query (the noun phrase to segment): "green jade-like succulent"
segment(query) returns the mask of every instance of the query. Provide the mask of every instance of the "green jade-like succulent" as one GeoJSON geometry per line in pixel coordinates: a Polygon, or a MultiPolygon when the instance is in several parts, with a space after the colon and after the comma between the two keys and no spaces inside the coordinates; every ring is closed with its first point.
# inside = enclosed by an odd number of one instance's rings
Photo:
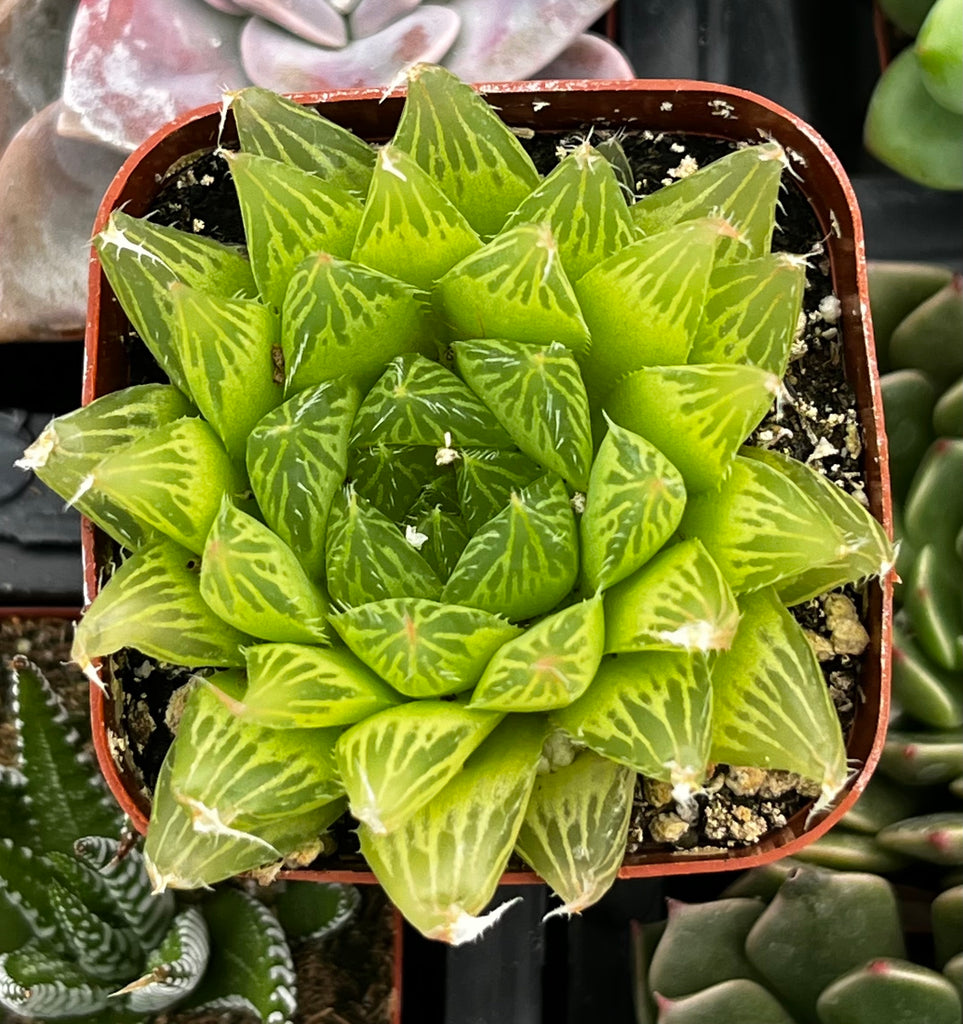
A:
{"type": "Polygon", "coordinates": [[[815,656],[787,607],[844,583],[887,573],[894,555],[881,527],[861,505],[795,459],[742,445],[775,401],[800,316],[805,260],[770,250],[785,155],[777,143],[747,146],[638,201],[621,186],[612,162],[588,142],[575,146],[545,178],[487,101],[442,68],[416,67],[395,136],[378,150],[300,106],[255,88],[230,96],[241,152],[225,152],[244,217],[246,252],[115,211],[94,244],[119,302],[172,383],[130,387],[53,422],[23,461],[127,550],[78,627],[73,656],[97,679],[96,661],[128,645],[158,660],[219,671],[198,678],[155,791],[145,857],[156,887],[193,887],[270,864],[309,862],[346,805],[358,821],[362,851],[392,899],[424,934],[458,943],[479,934],[489,919],[481,915],[514,849],[558,892],[568,913],[590,905],[610,886],[622,862],[636,773],[671,783],[678,800],[691,800],[714,762],[792,770],[819,785],[818,810],[830,804],[848,778],[844,739],[815,656]]]}

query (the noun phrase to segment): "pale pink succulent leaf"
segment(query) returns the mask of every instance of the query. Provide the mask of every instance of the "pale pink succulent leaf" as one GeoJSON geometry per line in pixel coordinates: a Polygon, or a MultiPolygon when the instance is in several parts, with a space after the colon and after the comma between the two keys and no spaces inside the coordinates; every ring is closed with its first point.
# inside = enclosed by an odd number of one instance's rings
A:
{"type": "Polygon", "coordinates": [[[582,33],[566,46],[556,57],[533,74],[534,79],[564,80],[579,79],[624,80],[636,78],[635,72],[625,53],[615,44],[606,38],[595,33],[582,33]]]}
{"type": "Polygon", "coordinates": [[[351,37],[357,39],[375,34],[418,7],[420,0],[360,0],[349,16],[348,21],[351,37]]]}
{"type": "Polygon", "coordinates": [[[248,13],[262,17],[305,41],[326,47],[335,48],[344,46],[348,40],[347,26],[341,14],[326,0],[231,0],[231,2],[248,13]]]}

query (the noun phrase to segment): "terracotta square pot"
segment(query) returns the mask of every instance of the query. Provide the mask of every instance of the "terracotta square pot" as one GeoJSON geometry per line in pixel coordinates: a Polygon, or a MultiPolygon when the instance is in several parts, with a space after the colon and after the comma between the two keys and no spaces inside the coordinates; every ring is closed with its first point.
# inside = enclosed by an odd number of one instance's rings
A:
{"type": "MultiPolygon", "coordinates": [[[[821,227],[831,268],[833,289],[841,304],[840,321],[846,376],[855,393],[864,443],[866,489],[871,509],[892,535],[885,433],[868,300],[862,227],[853,191],[836,157],[812,128],[788,112],[753,93],[698,81],[629,81],[524,82],[481,86],[508,125],[524,130],[573,131],[593,125],[701,135],[740,143],[772,138],[786,148],[794,177],[821,227]]],[[[848,787],[829,811],[817,819],[804,808],[783,828],[752,845],[705,856],[678,852],[626,856],[621,877],[716,871],[753,866],[791,854],[829,829],[855,801],[873,772],[884,738],[889,702],[892,580],[870,586],[867,623],[871,639],[860,670],[861,702],[847,740],[848,758],[856,767],[848,787]]],[[[112,210],[122,206],[131,215],[145,214],[162,178],[177,160],[216,146],[221,120],[220,108],[212,105],[180,118],[148,140],[126,161],[102,203],[94,230],[100,231],[112,210]]],[[[130,327],[96,260],[91,258],[84,403],[127,385],[129,369],[120,336],[130,327]]],[[[375,143],[391,137],[404,100],[398,92],[386,98],[377,90],[350,90],[294,97],[315,105],[325,116],[375,143]]],[[[92,706],[100,763],[110,787],[139,830],[145,831],[149,806],[127,766],[116,762],[110,737],[118,728],[118,706],[111,696],[93,688],[92,706]]],[[[84,524],[85,581],[88,601],[96,595],[104,541],[89,523],[84,524]]],[[[370,873],[351,871],[300,872],[296,876],[331,881],[375,881],[370,873]]],[[[505,882],[537,882],[530,871],[506,874],[505,882]]],[[[233,126],[229,116],[223,128],[225,143],[232,139],[233,126]]]]}

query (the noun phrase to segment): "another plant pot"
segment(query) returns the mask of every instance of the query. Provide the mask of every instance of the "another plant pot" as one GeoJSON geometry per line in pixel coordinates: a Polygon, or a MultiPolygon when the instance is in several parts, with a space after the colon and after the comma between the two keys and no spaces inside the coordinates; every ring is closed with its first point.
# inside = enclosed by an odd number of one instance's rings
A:
{"type": "MultiPolygon", "coordinates": [[[[821,227],[832,272],[833,289],[842,306],[838,325],[843,337],[846,374],[855,393],[864,443],[866,490],[872,511],[891,533],[886,445],[868,305],[862,226],[850,185],[835,156],[809,126],[770,102],[744,91],[706,83],[675,81],[505,83],[482,88],[508,124],[524,132],[585,130],[586,126],[641,128],[743,142],[773,137],[791,157],[792,173],[821,227]]],[[[848,739],[848,756],[856,767],[848,788],[828,813],[817,818],[804,807],[783,828],[751,846],[706,855],[675,852],[626,857],[622,877],[715,871],[757,865],[792,853],[830,828],[856,800],[872,773],[883,742],[889,699],[892,581],[869,587],[867,623],[871,641],[861,669],[862,700],[848,739]]],[[[102,202],[94,231],[104,226],[111,211],[121,206],[134,216],[145,214],[163,176],[176,162],[232,139],[233,124],[213,105],[180,118],[146,142],[127,161],[102,202]]],[[[84,402],[129,384],[128,356],[120,337],[130,328],[94,256],[91,265],[84,402]]],[[[149,807],[146,796],[118,754],[119,707],[114,694],[93,687],[91,700],[98,756],[111,789],[138,829],[145,831],[149,807]]],[[[301,102],[316,104],[323,114],[372,142],[389,139],[401,110],[401,95],[385,97],[373,89],[298,96],[301,102]]],[[[88,522],[84,527],[85,584],[89,601],[95,596],[108,544],[88,522]]],[[[330,881],[375,881],[367,871],[298,871],[291,876],[330,881]]],[[[506,882],[538,881],[530,871],[506,874],[506,882]]],[[[114,685],[105,671],[108,690],[114,685]]]]}

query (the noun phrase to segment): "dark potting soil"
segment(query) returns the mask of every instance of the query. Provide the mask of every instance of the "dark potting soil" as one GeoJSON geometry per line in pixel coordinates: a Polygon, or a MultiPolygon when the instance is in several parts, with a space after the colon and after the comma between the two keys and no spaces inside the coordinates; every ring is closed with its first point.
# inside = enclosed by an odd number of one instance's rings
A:
{"type": "MultiPolygon", "coordinates": [[[[807,257],[807,281],[799,333],[780,399],[749,441],[808,462],[850,493],[861,495],[864,485],[861,438],[853,394],[845,379],[838,321],[841,308],[831,289],[830,269],[821,229],[808,202],[787,171],[783,176],[779,219],[772,248],[807,257]]],[[[739,770],[718,764],[704,792],[686,808],[677,806],[664,785],[639,778],[628,846],[629,855],[678,850],[714,851],[751,844],[780,827],[812,801],[814,794],[801,779],[788,773],[739,770]]],[[[123,723],[130,737],[129,754],[150,792],[172,737],[168,713],[171,697],[192,675],[188,670],[161,665],[131,650],[114,658],[116,674],[124,689],[123,723]]],[[[211,152],[180,168],[163,182],[150,213],[156,222],[215,237],[232,245],[244,242],[239,209],[224,159],[211,152]]],[[[813,641],[844,732],[849,730],[859,697],[860,654],[868,639],[860,622],[865,613],[861,594],[849,587],[827,601],[818,598],[792,610],[813,641]]],[[[631,167],[636,193],[649,193],[734,149],[727,140],[633,130],[618,135],[631,167]]],[[[331,829],[332,849],[311,866],[326,869],[364,869],[351,819],[346,815],[331,829]]],[[[560,153],[586,136],[544,133],[532,138],[520,137],[542,174],[552,169],[560,153]]],[[[134,333],[128,337],[132,382],[164,378],[134,333]]],[[[592,141],[602,141],[607,133],[593,130],[592,141]]]]}

